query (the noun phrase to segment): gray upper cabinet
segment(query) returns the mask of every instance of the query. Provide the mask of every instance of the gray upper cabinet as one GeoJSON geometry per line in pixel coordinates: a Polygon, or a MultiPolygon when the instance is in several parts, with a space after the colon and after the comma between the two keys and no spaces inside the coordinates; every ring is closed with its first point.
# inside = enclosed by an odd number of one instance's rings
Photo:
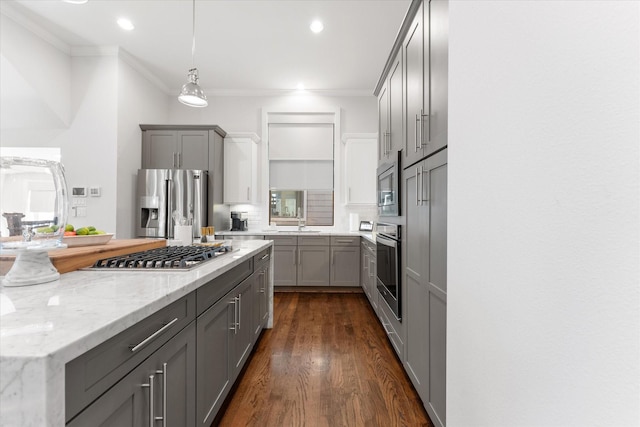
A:
{"type": "Polygon", "coordinates": [[[184,169],[209,170],[209,136],[207,130],[149,130],[143,131],[142,154],[142,168],[149,169],[161,169],[165,168],[184,169]]]}
{"type": "MultiPolygon", "coordinates": [[[[406,136],[403,154],[403,168],[413,164],[425,157],[424,137],[424,123],[428,118],[428,110],[425,112],[425,105],[429,105],[429,91],[425,89],[424,81],[428,78],[429,70],[423,68],[425,54],[424,47],[424,34],[425,22],[423,14],[424,7],[421,3],[410,27],[403,44],[406,101],[405,108],[406,112],[405,119],[406,136]]],[[[428,26],[428,19],[425,24],[428,26]]]]}
{"type": "Polygon", "coordinates": [[[446,301],[447,283],[446,261],[447,239],[447,150],[444,150],[405,170],[404,176],[406,228],[407,232],[404,240],[406,245],[405,270],[404,279],[407,291],[405,316],[407,332],[405,367],[433,422],[440,426],[445,426],[446,364],[446,301]]]}
{"type": "MultiPolygon", "coordinates": [[[[403,61],[404,105],[403,126],[404,134],[401,138],[403,151],[403,168],[409,167],[424,158],[447,146],[448,106],[448,2],[444,0],[413,1],[408,15],[412,19],[404,23],[401,30],[402,40],[397,40],[391,55],[386,70],[388,82],[392,77],[397,56],[401,56],[403,61]]],[[[392,99],[391,93],[385,96],[392,99]]]]}
{"type": "Polygon", "coordinates": [[[379,120],[379,164],[383,164],[395,160],[398,152],[403,146],[403,125],[402,120],[403,114],[403,110],[402,106],[403,100],[402,52],[399,52],[393,63],[386,82],[382,90],[378,96],[379,120]]]}
{"type": "Polygon", "coordinates": [[[429,0],[429,7],[428,58],[429,64],[428,71],[429,91],[429,110],[428,133],[425,132],[425,138],[428,134],[425,156],[431,154],[448,145],[448,134],[447,130],[448,124],[448,0],[429,0]]]}

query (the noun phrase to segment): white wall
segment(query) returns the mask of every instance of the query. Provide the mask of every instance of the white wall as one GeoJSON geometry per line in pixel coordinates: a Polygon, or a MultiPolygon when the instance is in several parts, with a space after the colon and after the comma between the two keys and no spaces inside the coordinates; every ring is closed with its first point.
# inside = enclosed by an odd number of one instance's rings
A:
{"type": "MultiPolygon", "coordinates": [[[[293,92],[289,95],[273,96],[216,96],[208,93],[209,107],[201,109],[197,109],[184,106],[176,100],[170,103],[170,111],[169,124],[216,124],[227,132],[254,132],[261,138],[260,145],[264,145],[265,138],[262,134],[262,109],[285,112],[340,109],[340,133],[377,133],[377,102],[375,96],[337,96],[315,95],[304,92],[293,92]]],[[[336,192],[334,229],[344,230],[348,228],[349,213],[358,213],[361,220],[373,220],[376,212],[375,207],[356,207],[343,205],[341,193],[343,169],[341,164],[344,148],[339,135],[335,145],[335,162],[336,178],[334,185],[336,192]]],[[[260,229],[268,225],[268,210],[267,199],[263,196],[261,206],[251,206],[243,205],[242,209],[250,212],[250,227],[260,229]]],[[[261,194],[266,195],[268,190],[268,181],[263,178],[261,194]]],[[[267,155],[266,146],[260,151],[264,161],[267,155]]]]}
{"type": "Polygon", "coordinates": [[[147,123],[168,123],[168,115],[170,98],[153,83],[129,63],[131,59],[126,55],[120,55],[118,66],[118,122],[117,153],[117,183],[116,232],[119,238],[135,238],[135,228],[136,186],[137,172],[141,165],[141,143],[142,135],[139,125],[147,123]]]}
{"type": "Polygon", "coordinates": [[[640,208],[640,128],[640,2],[605,1],[454,1],[450,1],[449,152],[447,418],[448,426],[640,426],[640,208]]]}

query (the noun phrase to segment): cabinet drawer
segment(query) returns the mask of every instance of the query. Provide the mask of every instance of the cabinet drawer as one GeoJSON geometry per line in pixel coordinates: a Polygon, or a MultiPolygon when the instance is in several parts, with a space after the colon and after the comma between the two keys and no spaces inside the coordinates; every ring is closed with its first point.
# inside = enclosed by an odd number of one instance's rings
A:
{"type": "Polygon", "coordinates": [[[272,240],[274,241],[274,245],[278,246],[283,245],[296,246],[298,243],[298,237],[294,235],[278,236],[273,235],[275,236],[266,236],[266,240],[272,240]]]}
{"type": "Polygon", "coordinates": [[[197,302],[197,315],[200,315],[236,286],[239,284],[253,273],[253,259],[249,259],[241,264],[226,272],[196,290],[197,302]]]}
{"type": "Polygon", "coordinates": [[[153,314],[68,363],[65,370],[65,400],[66,404],[65,415],[67,421],[102,394],[187,325],[195,318],[195,292],[186,296],[153,314]]]}
{"type": "Polygon", "coordinates": [[[256,271],[263,265],[268,263],[271,257],[271,249],[269,248],[262,251],[253,257],[254,267],[254,271],[256,271]]]}
{"type": "MultiPolygon", "coordinates": [[[[380,297],[378,300],[378,314],[383,327],[396,353],[401,360],[403,360],[403,342],[400,335],[399,336],[400,327],[392,312],[384,298],[380,297]]],[[[376,288],[375,292],[378,292],[376,288]]]]}
{"type": "Polygon", "coordinates": [[[360,243],[360,237],[358,236],[332,236],[331,239],[331,246],[358,246],[360,243]]]}
{"type": "Polygon", "coordinates": [[[330,236],[298,236],[298,246],[330,246],[330,236]]]}

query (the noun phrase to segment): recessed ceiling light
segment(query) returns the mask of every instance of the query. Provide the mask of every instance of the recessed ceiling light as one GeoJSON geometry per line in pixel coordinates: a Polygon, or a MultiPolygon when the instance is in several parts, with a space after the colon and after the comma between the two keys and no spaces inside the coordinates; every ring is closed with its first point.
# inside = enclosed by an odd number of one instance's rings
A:
{"type": "Polygon", "coordinates": [[[315,20],[311,23],[310,27],[311,31],[315,33],[320,33],[323,29],[324,27],[321,21],[319,20],[315,20]]]}
{"type": "Polygon", "coordinates": [[[63,2],[73,4],[84,4],[88,2],[88,0],[62,0],[63,2]]]}
{"type": "Polygon", "coordinates": [[[301,91],[305,90],[305,87],[303,83],[301,82],[299,83],[298,83],[296,88],[301,91]]]}
{"type": "Polygon", "coordinates": [[[133,30],[135,28],[133,24],[129,19],[125,18],[121,18],[117,20],[118,25],[123,29],[129,31],[133,30]]]}

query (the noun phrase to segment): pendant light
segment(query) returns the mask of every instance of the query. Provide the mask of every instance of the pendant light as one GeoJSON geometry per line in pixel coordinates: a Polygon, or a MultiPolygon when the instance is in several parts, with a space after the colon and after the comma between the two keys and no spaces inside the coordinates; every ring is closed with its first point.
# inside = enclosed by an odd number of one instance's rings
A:
{"type": "Polygon", "coordinates": [[[206,107],[208,104],[206,96],[198,84],[199,77],[197,68],[194,66],[195,60],[195,4],[195,0],[193,0],[193,20],[192,59],[192,67],[188,73],[188,82],[182,86],[182,89],[178,99],[182,103],[188,106],[195,107],[206,107]]]}

